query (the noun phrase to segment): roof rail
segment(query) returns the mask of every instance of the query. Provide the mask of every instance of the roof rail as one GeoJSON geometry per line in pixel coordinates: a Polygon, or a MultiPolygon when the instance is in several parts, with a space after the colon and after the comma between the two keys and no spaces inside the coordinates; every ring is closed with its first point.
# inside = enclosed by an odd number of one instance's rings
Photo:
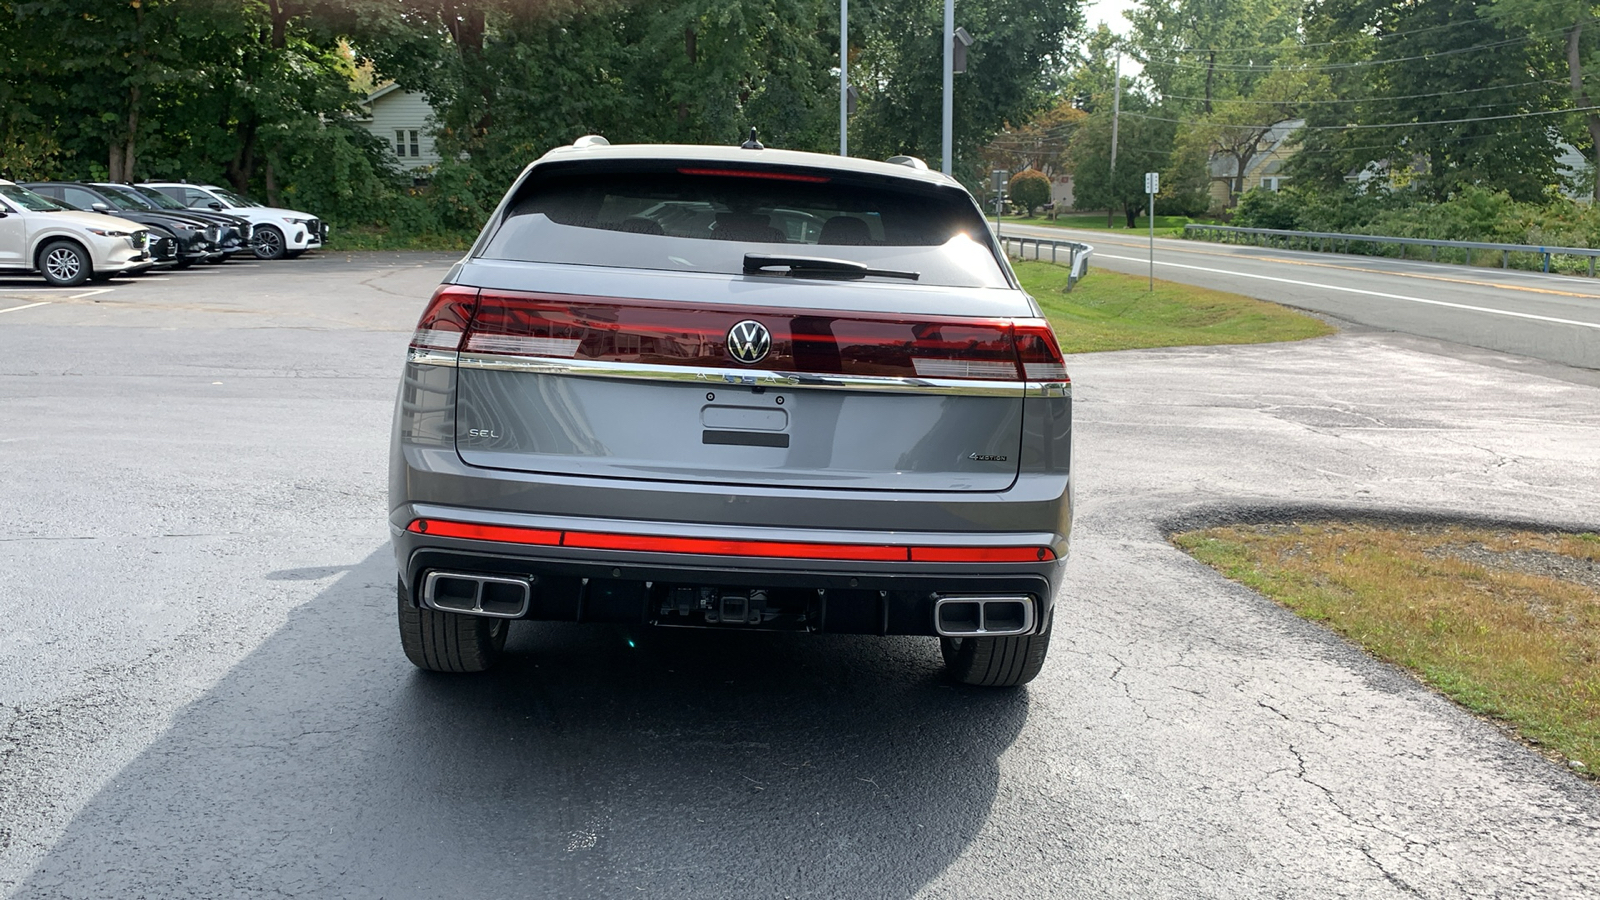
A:
{"type": "Polygon", "coordinates": [[[591,134],[582,136],[575,140],[572,145],[575,148],[585,148],[610,146],[609,141],[602,136],[591,134]]]}
{"type": "Polygon", "coordinates": [[[927,170],[928,166],[922,159],[910,156],[902,155],[896,155],[885,160],[887,163],[903,165],[918,170],[927,170]]]}

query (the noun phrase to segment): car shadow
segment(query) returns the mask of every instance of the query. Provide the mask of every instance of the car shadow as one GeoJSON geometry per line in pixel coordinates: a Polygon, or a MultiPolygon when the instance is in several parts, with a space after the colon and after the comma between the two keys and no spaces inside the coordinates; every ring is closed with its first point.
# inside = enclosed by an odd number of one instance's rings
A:
{"type": "Polygon", "coordinates": [[[229,671],[94,796],[13,896],[20,898],[280,895],[302,897],[901,897],[913,894],[963,853],[986,819],[998,786],[998,758],[1015,739],[1028,714],[1028,692],[960,688],[941,680],[937,650],[930,640],[518,624],[499,669],[477,677],[416,672],[402,657],[394,624],[391,554],[385,547],[350,569],[229,671]]]}

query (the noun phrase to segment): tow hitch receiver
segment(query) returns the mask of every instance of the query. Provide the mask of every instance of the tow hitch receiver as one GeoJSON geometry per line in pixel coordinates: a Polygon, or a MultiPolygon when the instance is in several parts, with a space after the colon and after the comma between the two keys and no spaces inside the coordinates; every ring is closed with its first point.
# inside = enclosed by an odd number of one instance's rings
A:
{"type": "Polygon", "coordinates": [[[778,615],[778,610],[769,608],[767,591],[760,589],[721,589],[713,587],[673,587],[667,591],[659,609],[662,624],[698,624],[694,619],[700,619],[705,625],[746,626],[760,625],[778,615]]]}

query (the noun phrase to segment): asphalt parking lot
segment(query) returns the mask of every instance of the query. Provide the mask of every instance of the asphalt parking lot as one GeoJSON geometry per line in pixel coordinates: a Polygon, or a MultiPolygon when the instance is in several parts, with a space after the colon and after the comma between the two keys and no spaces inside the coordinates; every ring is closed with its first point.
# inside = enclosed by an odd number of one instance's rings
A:
{"type": "Polygon", "coordinates": [[[524,626],[512,633],[507,664],[484,678],[417,673],[399,652],[384,516],[388,431],[400,361],[418,311],[453,257],[439,254],[317,254],[293,261],[224,266],[70,292],[4,279],[0,286],[0,795],[0,895],[19,898],[188,897],[1591,897],[1600,879],[1600,792],[1390,668],[1192,561],[1165,542],[1164,529],[1242,515],[1274,517],[1334,510],[1600,526],[1600,392],[1589,372],[1360,327],[1301,344],[1171,349],[1074,356],[1078,520],[1049,663],[1026,690],[962,690],[944,683],[933,641],[524,626]]]}

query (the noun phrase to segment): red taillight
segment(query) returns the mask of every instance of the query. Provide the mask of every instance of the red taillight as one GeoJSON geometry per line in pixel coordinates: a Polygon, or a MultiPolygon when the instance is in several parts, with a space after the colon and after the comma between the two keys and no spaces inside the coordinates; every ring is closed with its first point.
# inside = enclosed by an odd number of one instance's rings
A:
{"type": "Polygon", "coordinates": [[[419,321],[410,345],[414,348],[452,351],[457,350],[472,318],[479,294],[479,289],[452,285],[444,285],[435,291],[419,321]]]}
{"type": "Polygon", "coordinates": [[[1047,546],[988,547],[984,546],[918,546],[698,538],[539,529],[510,526],[481,525],[433,519],[415,519],[407,526],[409,532],[433,536],[529,545],[671,554],[821,560],[968,563],[1029,563],[1056,560],[1054,552],[1047,546]]]}
{"type": "Polygon", "coordinates": [[[760,170],[694,168],[678,168],[679,174],[704,176],[749,178],[808,183],[828,183],[831,177],[787,172],[760,170]]]}
{"type": "Polygon", "coordinates": [[[1018,360],[1026,380],[1035,381],[1069,382],[1064,359],[1054,334],[1047,321],[1036,320],[1019,320],[1015,323],[1014,332],[1018,360]]]}
{"type": "Polygon", "coordinates": [[[745,368],[728,353],[728,333],[734,325],[751,318],[767,328],[772,339],[768,355],[751,366],[762,370],[806,374],[1005,381],[1066,379],[1062,357],[1047,323],[1037,319],[1014,320],[949,317],[868,317],[824,312],[797,314],[792,310],[703,304],[662,305],[657,302],[583,296],[483,290],[461,349],[470,353],[698,367],[745,368]]]}

